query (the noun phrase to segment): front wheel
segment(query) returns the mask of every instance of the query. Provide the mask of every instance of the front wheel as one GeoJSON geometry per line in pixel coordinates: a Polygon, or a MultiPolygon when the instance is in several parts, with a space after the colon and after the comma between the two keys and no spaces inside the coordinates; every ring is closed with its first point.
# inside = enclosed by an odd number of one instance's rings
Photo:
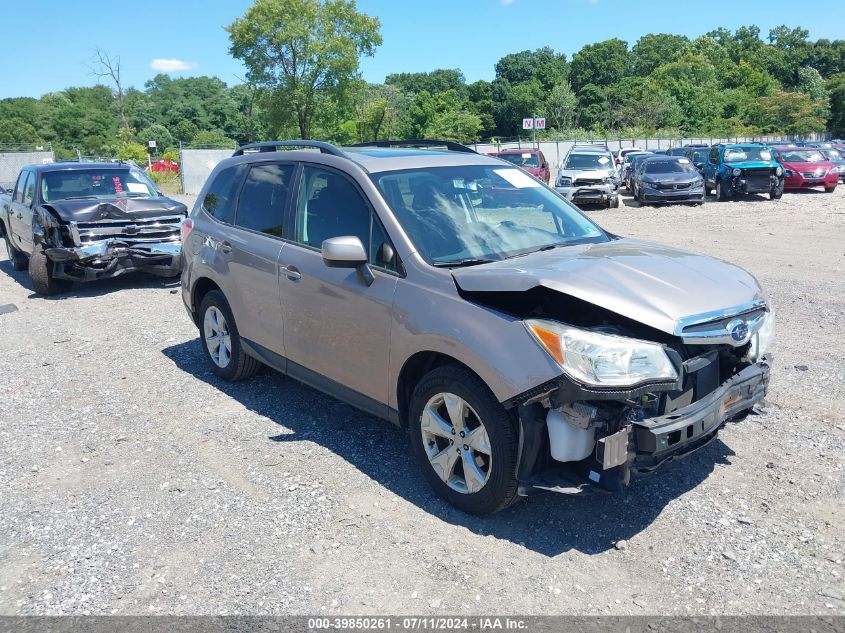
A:
{"type": "Polygon", "coordinates": [[[72,285],[72,281],[65,279],[58,279],[54,277],[53,268],[53,263],[48,259],[44,253],[43,245],[39,243],[35,247],[29,258],[28,267],[28,273],[33,285],[33,288],[37,294],[48,296],[57,294],[68,291],[72,285]]]}
{"type": "Polygon", "coordinates": [[[772,200],[776,200],[781,199],[781,198],[783,194],[783,190],[782,189],[778,189],[770,192],[770,199],[772,200]]]}
{"type": "Polygon", "coordinates": [[[825,186],[825,192],[828,193],[833,193],[836,189],[836,185],[834,184],[835,185],[828,187],[829,186],[825,186]]]}
{"type": "Polygon", "coordinates": [[[715,192],[716,192],[716,197],[718,201],[727,201],[727,195],[721,180],[717,180],[715,192]]]}
{"type": "Polygon", "coordinates": [[[28,259],[25,253],[18,250],[12,243],[8,230],[5,230],[4,236],[7,254],[11,263],[13,270],[20,271],[27,269],[28,265],[28,259]]]}
{"type": "Polygon", "coordinates": [[[516,471],[518,440],[514,422],[483,381],[467,369],[456,366],[445,366],[433,370],[422,379],[413,392],[409,410],[409,428],[412,448],[426,479],[438,495],[454,506],[468,513],[482,515],[499,511],[518,501],[516,471]]]}
{"type": "Polygon", "coordinates": [[[200,307],[200,333],[202,338],[204,354],[214,373],[225,380],[235,381],[250,377],[256,373],[261,366],[259,362],[244,352],[237,327],[230,307],[221,291],[215,290],[204,295],[200,307]]]}

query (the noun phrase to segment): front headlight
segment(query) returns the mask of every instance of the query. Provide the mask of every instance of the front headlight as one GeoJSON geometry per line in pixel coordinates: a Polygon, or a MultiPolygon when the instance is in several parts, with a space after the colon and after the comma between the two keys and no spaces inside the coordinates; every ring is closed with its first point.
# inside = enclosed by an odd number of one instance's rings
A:
{"type": "Polygon", "coordinates": [[[752,336],[749,352],[749,357],[755,361],[757,360],[769,351],[774,340],[775,330],[775,314],[772,306],[769,304],[769,310],[764,318],[763,323],[756,333],[752,336]]]}
{"type": "Polygon", "coordinates": [[[565,187],[569,187],[572,183],[572,179],[568,177],[560,177],[558,180],[558,184],[557,186],[565,187]]]}
{"type": "Polygon", "coordinates": [[[736,177],[740,176],[742,172],[741,169],[737,168],[734,168],[732,171],[733,176],[736,177]]]}
{"type": "Polygon", "coordinates": [[[775,171],[775,172],[777,176],[781,176],[783,174],[783,170],[781,167],[777,167],[775,171]]]}
{"type": "Polygon", "coordinates": [[[651,342],[584,330],[553,321],[534,319],[525,320],[526,327],[539,344],[543,347],[569,377],[581,383],[601,387],[629,387],[651,381],[672,381],[678,378],[677,372],[661,345],[651,342]]]}

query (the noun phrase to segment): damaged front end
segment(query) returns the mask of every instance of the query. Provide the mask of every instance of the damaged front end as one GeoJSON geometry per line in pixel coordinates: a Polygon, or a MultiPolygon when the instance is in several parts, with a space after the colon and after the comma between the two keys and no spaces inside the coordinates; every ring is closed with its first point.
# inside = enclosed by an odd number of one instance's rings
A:
{"type": "Polygon", "coordinates": [[[774,315],[750,277],[716,260],[700,260],[676,251],[661,251],[636,242],[641,258],[639,266],[618,264],[618,256],[635,257],[634,241],[613,245],[590,246],[537,268],[531,261],[521,263],[519,268],[491,265],[484,270],[452,272],[465,299],[522,320],[535,343],[546,351],[562,373],[503,403],[518,418],[520,441],[518,465],[519,494],[526,495],[544,491],[579,494],[597,491],[620,491],[635,475],[649,472],[667,462],[684,456],[710,442],[726,422],[743,418],[767,395],[771,360],[768,350],[773,339],[774,315]],[[665,284],[661,295],[656,261],[648,272],[646,258],[654,259],[662,252],[679,265],[696,261],[701,272],[708,262],[713,275],[688,276],[688,287],[665,284]],[[682,306],[704,306],[716,297],[743,297],[751,298],[731,308],[682,316],[682,306]],[[511,288],[505,291],[491,290],[495,286],[511,288]],[[615,309],[602,308],[612,301],[615,309]]]}
{"type": "Polygon", "coordinates": [[[53,264],[53,277],[83,282],[114,277],[127,272],[142,271],[165,277],[178,276],[181,271],[181,247],[180,226],[187,212],[186,206],[169,200],[131,199],[118,200],[85,204],[53,203],[44,206],[35,218],[34,237],[44,245],[44,254],[53,264]]]}

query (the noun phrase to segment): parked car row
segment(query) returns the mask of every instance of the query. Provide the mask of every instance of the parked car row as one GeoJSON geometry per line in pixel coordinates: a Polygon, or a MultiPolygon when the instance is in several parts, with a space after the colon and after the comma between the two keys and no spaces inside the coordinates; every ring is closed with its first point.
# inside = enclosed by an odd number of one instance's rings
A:
{"type": "Polygon", "coordinates": [[[714,194],[721,201],[750,194],[766,194],[772,199],[779,199],[784,191],[821,187],[827,192],[833,192],[839,182],[845,180],[845,146],[834,143],[767,144],[747,142],[711,145],[695,144],[661,150],[646,150],[636,147],[622,148],[614,155],[604,146],[574,144],[561,163],[555,185],[559,193],[577,204],[603,204],[614,207],[618,200],[618,188],[624,187],[642,204],[671,203],[702,204],[708,195],[714,194]],[[581,175],[576,168],[580,165],[588,166],[588,155],[596,162],[601,155],[601,171],[594,163],[592,172],[581,175]],[[614,170],[605,169],[609,164],[614,170]],[[616,183],[616,190],[610,185],[616,183]]]}
{"type": "MultiPolygon", "coordinates": [[[[412,451],[432,489],[458,508],[478,515],[502,510],[522,496],[551,491],[572,495],[622,490],[633,478],[708,444],[728,421],[741,421],[767,395],[775,314],[754,276],[723,261],[608,233],[561,195],[508,160],[479,154],[447,141],[379,142],[344,148],[316,141],[281,141],[248,145],[214,167],[188,217],[184,206],[163,197],[137,167],[100,164],[65,164],[24,168],[0,218],[9,256],[17,269],[27,260],[36,291],[49,293],[68,280],[91,280],[138,269],[172,274],[181,263],[181,295],[210,369],[223,380],[245,380],[266,365],[408,430],[412,451]]],[[[613,156],[601,148],[579,147],[566,165],[572,184],[592,173],[602,182],[585,184],[605,201],[619,198],[613,156]]],[[[638,186],[641,198],[652,195],[649,178],[690,179],[686,157],[657,156],[645,160],[638,186]]]]}

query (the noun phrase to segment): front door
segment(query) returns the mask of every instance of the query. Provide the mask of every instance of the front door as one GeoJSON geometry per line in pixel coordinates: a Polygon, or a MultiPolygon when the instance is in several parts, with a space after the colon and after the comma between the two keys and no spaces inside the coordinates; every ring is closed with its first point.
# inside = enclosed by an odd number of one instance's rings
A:
{"type": "Polygon", "coordinates": [[[9,218],[12,230],[12,241],[15,247],[29,255],[33,250],[32,229],[33,211],[32,207],[35,190],[35,183],[36,175],[29,170],[21,173],[13,195],[9,210],[9,218]]]}
{"type": "Polygon", "coordinates": [[[345,175],[321,166],[305,164],[301,173],[294,216],[294,239],[286,245],[281,254],[280,291],[285,332],[285,350],[290,374],[317,387],[340,395],[357,406],[378,414],[385,414],[388,400],[388,361],[393,298],[398,279],[398,263],[388,239],[376,215],[357,185],[345,175]],[[358,236],[367,251],[375,281],[368,286],[357,269],[330,268],[323,262],[320,250],[323,240],[342,236],[358,236]]]}

